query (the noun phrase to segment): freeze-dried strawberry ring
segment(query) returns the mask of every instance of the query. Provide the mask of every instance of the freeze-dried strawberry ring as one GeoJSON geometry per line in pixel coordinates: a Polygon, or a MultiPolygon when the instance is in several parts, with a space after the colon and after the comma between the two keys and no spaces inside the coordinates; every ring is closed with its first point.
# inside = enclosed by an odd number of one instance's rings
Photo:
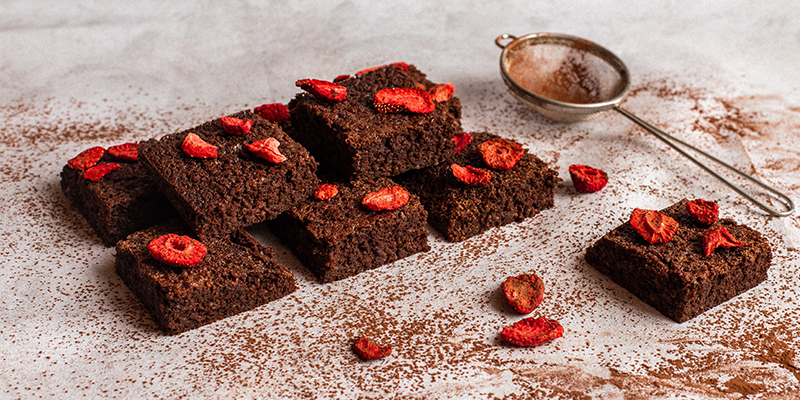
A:
{"type": "Polygon", "coordinates": [[[466,132],[462,132],[455,135],[451,140],[455,141],[456,144],[455,153],[458,153],[466,147],[473,139],[472,135],[466,132]]]}
{"type": "Polygon", "coordinates": [[[687,211],[699,222],[708,225],[714,224],[719,219],[719,207],[716,202],[699,199],[695,199],[686,203],[687,211]]]}
{"type": "Polygon", "coordinates": [[[574,187],[577,191],[587,193],[594,193],[604,188],[608,181],[608,176],[604,171],[590,166],[575,164],[569,166],[568,170],[574,187]]]}
{"type": "Polygon", "coordinates": [[[117,163],[108,163],[96,165],[84,171],[83,178],[93,181],[98,181],[103,178],[107,174],[121,165],[117,163]]]}
{"type": "Polygon", "coordinates": [[[482,143],[478,146],[478,150],[481,155],[484,162],[490,167],[497,170],[505,170],[513,168],[516,164],[524,156],[524,150],[520,144],[504,139],[491,139],[482,143]]]}
{"type": "Polygon", "coordinates": [[[288,158],[279,152],[280,143],[276,138],[271,137],[266,139],[257,141],[246,145],[247,149],[254,153],[255,155],[272,163],[276,164],[284,161],[288,158]]]}
{"type": "Polygon", "coordinates": [[[138,161],[138,143],[123,143],[125,144],[116,145],[109,147],[107,151],[110,155],[120,160],[131,161],[138,161]]]}
{"type": "Polygon", "coordinates": [[[223,129],[226,133],[241,136],[249,134],[254,122],[249,119],[240,119],[228,116],[224,116],[220,118],[223,129]]]}
{"type": "Polygon", "coordinates": [[[412,88],[391,88],[389,89],[383,89],[377,92],[374,97],[374,106],[377,111],[381,113],[391,113],[404,111],[423,114],[433,112],[436,106],[430,96],[425,90],[412,88]]]}
{"type": "Polygon", "coordinates": [[[347,95],[347,88],[337,84],[326,81],[315,79],[303,79],[296,81],[296,86],[297,86],[310,93],[320,100],[327,101],[341,101],[345,99],[347,95]]]}
{"type": "Polygon", "coordinates": [[[502,290],[509,304],[520,313],[529,314],[540,305],[543,300],[544,286],[542,279],[535,274],[522,274],[515,277],[509,277],[501,285],[502,290]]]}
{"type": "Polygon", "coordinates": [[[457,164],[452,164],[451,169],[457,180],[468,185],[485,185],[491,180],[493,173],[487,169],[477,168],[470,166],[463,167],[457,164]]]}
{"type": "Polygon", "coordinates": [[[397,67],[404,71],[408,70],[410,66],[405,62],[397,62],[390,64],[386,65],[382,65],[363,69],[355,73],[356,76],[364,74],[369,72],[374,71],[387,66],[390,65],[397,67]]]}
{"type": "Polygon", "coordinates": [[[501,333],[501,338],[507,342],[515,345],[527,347],[539,346],[562,336],[564,329],[558,321],[542,317],[536,318],[530,317],[519,321],[510,326],[505,327],[501,333]]]}
{"type": "Polygon", "coordinates": [[[365,360],[374,360],[383,358],[391,354],[392,348],[389,346],[380,346],[368,338],[362,337],[353,344],[353,349],[355,353],[365,360]]]}
{"type": "Polygon", "coordinates": [[[106,150],[102,147],[97,146],[85,150],[80,153],[72,159],[68,160],[67,165],[71,168],[79,170],[85,170],[97,164],[97,163],[103,156],[106,150]]]}
{"type": "Polygon", "coordinates": [[[713,253],[716,248],[720,247],[727,248],[743,246],[743,242],[736,239],[725,227],[718,225],[708,228],[703,235],[703,240],[704,256],[708,257],[713,253]]]}
{"type": "Polygon", "coordinates": [[[183,236],[175,234],[166,234],[150,241],[148,245],[148,249],[151,255],[157,260],[168,265],[178,267],[195,267],[200,263],[207,252],[206,246],[199,241],[188,236],[183,236]]]}
{"type": "Polygon", "coordinates": [[[338,186],[333,184],[323,184],[318,187],[319,188],[315,191],[314,196],[317,200],[327,200],[333,197],[338,194],[338,186]]]}
{"type": "Polygon", "coordinates": [[[450,83],[439,83],[430,88],[428,91],[433,101],[438,102],[444,102],[450,99],[453,95],[455,90],[453,85],[450,83]]]}
{"type": "Polygon", "coordinates": [[[373,193],[366,194],[362,200],[362,205],[373,211],[390,210],[395,210],[400,208],[406,204],[410,197],[409,193],[403,188],[399,186],[392,186],[373,193]]]}
{"type": "Polygon", "coordinates": [[[270,104],[264,104],[258,107],[254,108],[254,113],[265,119],[278,124],[282,124],[286,122],[290,119],[290,114],[288,108],[284,104],[278,103],[274,103],[270,104]]]}
{"type": "Polygon", "coordinates": [[[670,217],[654,210],[646,210],[637,208],[631,213],[630,222],[632,228],[651,244],[660,243],[665,243],[672,239],[678,229],[679,225],[677,221],[670,217]]]}
{"type": "Polygon", "coordinates": [[[197,158],[217,158],[217,147],[210,144],[201,139],[199,136],[193,133],[188,133],[183,142],[182,143],[182,150],[189,156],[197,158]]]}

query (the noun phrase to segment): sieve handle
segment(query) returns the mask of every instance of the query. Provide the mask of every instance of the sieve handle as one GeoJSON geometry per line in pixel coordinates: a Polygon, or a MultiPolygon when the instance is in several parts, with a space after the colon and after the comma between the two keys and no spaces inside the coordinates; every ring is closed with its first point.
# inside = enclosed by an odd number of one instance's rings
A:
{"type": "Polygon", "coordinates": [[[512,41],[517,39],[517,37],[509,34],[502,34],[495,39],[495,43],[499,48],[504,49],[505,49],[506,45],[502,44],[501,41],[511,39],[512,41]]]}
{"type": "Polygon", "coordinates": [[[795,206],[793,202],[787,195],[751,176],[707,153],[662,131],[632,114],[618,105],[613,108],[653,135],[654,135],[713,176],[720,180],[735,191],[763,210],[776,217],[783,217],[791,215],[794,211],[795,206]],[[676,145],[679,144],[684,146],[748,180],[775,196],[785,207],[787,211],[780,211],[773,208],[756,199],[738,186],[724,178],[709,167],[676,145]]]}

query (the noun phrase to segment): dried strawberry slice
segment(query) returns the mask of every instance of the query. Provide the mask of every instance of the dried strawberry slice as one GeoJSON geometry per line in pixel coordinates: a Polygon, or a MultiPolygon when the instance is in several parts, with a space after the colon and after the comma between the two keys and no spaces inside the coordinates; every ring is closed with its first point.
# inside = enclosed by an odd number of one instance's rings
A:
{"type": "Polygon", "coordinates": [[[123,143],[125,144],[116,145],[109,147],[107,151],[112,156],[117,159],[127,161],[138,161],[138,143],[123,143]]]}
{"type": "Polygon", "coordinates": [[[282,124],[286,122],[290,119],[290,114],[288,108],[284,104],[278,103],[273,103],[269,104],[264,104],[258,107],[254,108],[254,113],[267,120],[278,124],[282,124]]]}
{"type": "Polygon", "coordinates": [[[462,132],[455,135],[451,140],[456,141],[455,153],[458,153],[466,147],[473,139],[472,135],[466,132],[462,132]]]}
{"type": "Polygon", "coordinates": [[[448,82],[449,83],[440,83],[433,86],[428,91],[433,101],[438,102],[444,102],[450,99],[453,95],[455,90],[453,84],[448,82]]]}
{"type": "Polygon", "coordinates": [[[515,277],[509,277],[502,283],[501,287],[508,302],[518,312],[526,314],[530,313],[540,305],[543,300],[544,286],[542,279],[535,274],[522,274],[515,277]]]}
{"type": "Polygon", "coordinates": [[[347,94],[347,88],[343,86],[330,82],[316,79],[303,79],[296,81],[296,86],[300,87],[313,95],[318,99],[324,101],[341,101],[345,99],[347,94]]]}
{"type": "Polygon", "coordinates": [[[338,186],[333,184],[323,184],[318,187],[314,194],[314,197],[319,200],[327,200],[333,197],[338,194],[338,186]]]}
{"type": "Polygon", "coordinates": [[[431,112],[435,110],[435,104],[428,93],[424,90],[411,88],[394,88],[390,89],[382,89],[375,94],[374,101],[374,107],[381,113],[389,113],[402,111],[406,111],[423,114],[431,112]]]}
{"type": "Polygon", "coordinates": [[[704,256],[708,257],[713,253],[716,248],[720,247],[727,248],[743,246],[743,242],[738,240],[723,226],[718,225],[707,228],[703,235],[703,240],[704,256]]]}
{"type": "Polygon", "coordinates": [[[253,142],[246,145],[247,149],[254,153],[257,156],[269,162],[276,164],[284,161],[288,158],[279,152],[280,143],[276,138],[271,137],[266,139],[253,142]]]}
{"type": "Polygon", "coordinates": [[[200,263],[207,252],[206,246],[199,241],[188,236],[183,236],[175,234],[166,234],[150,241],[148,245],[148,249],[151,255],[157,260],[168,265],[178,267],[195,267],[200,263]]]}
{"type": "Polygon", "coordinates": [[[660,243],[665,243],[672,239],[678,229],[679,225],[677,221],[670,217],[654,210],[646,210],[637,208],[631,213],[630,222],[632,228],[651,244],[660,243]]]}
{"type": "Polygon", "coordinates": [[[193,133],[188,133],[182,144],[182,150],[189,156],[197,158],[217,158],[217,147],[210,144],[201,139],[199,136],[193,133]]]}
{"type": "Polygon", "coordinates": [[[241,136],[249,134],[254,122],[249,119],[241,119],[225,116],[220,118],[221,123],[224,131],[230,134],[241,136]]]}
{"type": "Polygon", "coordinates": [[[354,342],[353,347],[354,352],[360,357],[365,360],[374,360],[384,358],[391,354],[392,348],[389,346],[381,346],[377,344],[370,339],[365,337],[363,337],[354,342]]]}
{"type": "Polygon", "coordinates": [[[103,178],[107,174],[121,165],[117,163],[108,163],[96,165],[84,171],[83,178],[93,181],[98,181],[103,178]]]}
{"type": "Polygon", "coordinates": [[[572,179],[572,182],[575,189],[580,192],[591,193],[597,192],[605,187],[608,181],[607,173],[599,169],[590,166],[575,164],[569,166],[569,173],[572,179]]]}
{"type": "Polygon", "coordinates": [[[392,186],[379,191],[366,194],[362,200],[362,205],[373,211],[390,210],[395,210],[400,208],[406,204],[410,197],[409,193],[403,188],[399,186],[392,186]]]}
{"type": "Polygon", "coordinates": [[[336,83],[337,83],[350,78],[350,75],[346,74],[341,74],[343,75],[339,75],[331,82],[336,83]]]}
{"type": "Polygon", "coordinates": [[[513,168],[516,164],[524,156],[524,150],[520,144],[504,139],[491,139],[482,143],[478,146],[478,150],[481,155],[484,162],[490,167],[497,170],[505,170],[513,168]]]}
{"type": "MultiPolygon", "coordinates": [[[[381,65],[364,69],[363,69],[355,73],[355,75],[362,75],[369,72],[374,71],[387,66],[388,65],[381,65]]],[[[396,63],[388,64],[399,68],[404,71],[406,71],[409,69],[410,65],[405,62],[394,62],[396,63]]]]}
{"type": "Polygon", "coordinates": [[[490,181],[493,175],[492,172],[486,169],[477,168],[470,166],[463,167],[456,164],[452,164],[451,169],[457,180],[468,185],[485,185],[490,181]]]}
{"type": "Polygon", "coordinates": [[[98,161],[102,158],[105,153],[105,148],[97,146],[85,150],[80,153],[72,159],[68,160],[67,165],[71,168],[79,170],[85,170],[97,164],[98,161]]]}
{"type": "Polygon", "coordinates": [[[695,199],[686,203],[687,211],[699,222],[708,225],[714,224],[719,219],[719,207],[716,202],[699,199],[695,199]]]}
{"type": "Polygon", "coordinates": [[[551,341],[562,336],[565,331],[558,321],[542,317],[535,318],[530,317],[519,321],[510,326],[505,327],[501,333],[501,338],[507,342],[515,345],[529,347],[538,346],[551,341]]]}

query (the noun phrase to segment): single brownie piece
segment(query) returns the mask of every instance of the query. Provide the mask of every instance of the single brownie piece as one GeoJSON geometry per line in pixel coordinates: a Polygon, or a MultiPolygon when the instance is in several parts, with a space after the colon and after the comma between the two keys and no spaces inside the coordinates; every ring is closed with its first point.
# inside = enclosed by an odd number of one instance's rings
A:
{"type": "Polygon", "coordinates": [[[757,231],[728,219],[721,219],[714,224],[726,228],[734,238],[744,243],[741,247],[717,248],[708,257],[704,256],[703,235],[709,226],[698,222],[688,213],[685,199],[661,211],[679,224],[675,235],[666,243],[650,244],[627,222],[609,232],[587,250],[585,258],[588,263],[615,282],[674,321],[683,322],[757,285],[766,279],[772,256],[769,244],[757,231]]]}
{"type": "Polygon", "coordinates": [[[117,163],[121,166],[104,175],[98,182],[83,178],[84,170],[65,165],[60,174],[62,190],[73,205],[86,220],[106,246],[114,246],[117,241],[136,231],[177,217],[176,213],[167,199],[159,190],[153,180],[138,161],[120,159],[106,152],[97,164],[117,163]]]}
{"type": "Polygon", "coordinates": [[[237,135],[226,133],[219,118],[191,129],[142,143],[139,150],[144,165],[148,167],[156,182],[195,234],[202,239],[224,237],[238,228],[274,218],[294,205],[309,198],[319,184],[315,172],[318,165],[305,148],[293,140],[275,124],[265,120],[247,110],[231,115],[235,118],[253,120],[249,134],[237,135]],[[197,158],[187,155],[182,149],[182,144],[189,133],[197,134],[203,141],[217,147],[217,158],[197,158]],[[287,159],[276,164],[261,158],[245,146],[269,138],[275,138],[280,144],[278,150],[287,159]]]}
{"type": "Polygon", "coordinates": [[[460,113],[460,104],[457,99],[437,103],[434,111],[424,114],[405,111],[390,113],[379,113],[374,106],[375,93],[383,89],[392,88],[418,88],[417,80],[424,79],[424,74],[410,67],[411,74],[392,64],[336,83],[347,88],[347,97],[341,101],[323,101],[308,93],[298,94],[289,104],[294,138],[306,147],[317,158],[336,168],[340,175],[348,179],[355,180],[394,176],[406,171],[434,165],[452,157],[454,144],[451,138],[461,130],[457,117],[460,113]]]}
{"type": "Polygon", "coordinates": [[[208,251],[196,267],[174,267],[156,260],[147,248],[150,241],[166,234],[191,235],[184,223],[173,221],[137,232],[118,242],[116,248],[116,273],[141,302],[161,329],[168,334],[176,334],[249,310],[293,292],[296,288],[293,275],[273,259],[273,251],[261,245],[248,233],[242,229],[235,230],[229,238],[202,241],[208,251]]]}
{"type": "Polygon", "coordinates": [[[559,180],[556,172],[535,156],[526,152],[522,157],[511,169],[499,170],[492,169],[485,164],[477,148],[481,143],[500,137],[484,132],[470,134],[472,138],[468,145],[457,153],[452,161],[420,170],[406,173],[396,179],[419,197],[429,214],[428,222],[443,234],[447,240],[455,242],[464,240],[494,227],[520,221],[554,205],[554,189],[559,180]],[[493,175],[487,184],[469,185],[457,180],[451,167],[452,163],[464,167],[468,166],[489,170],[493,175]]]}
{"type": "Polygon", "coordinates": [[[405,205],[395,210],[372,211],[361,204],[364,195],[397,185],[387,178],[380,178],[373,181],[359,181],[344,185],[338,185],[338,194],[327,200],[311,200],[293,208],[270,223],[272,229],[303,263],[308,268],[318,276],[322,282],[329,282],[352,276],[359,273],[429,249],[425,227],[427,214],[416,196],[411,195],[405,205]]]}

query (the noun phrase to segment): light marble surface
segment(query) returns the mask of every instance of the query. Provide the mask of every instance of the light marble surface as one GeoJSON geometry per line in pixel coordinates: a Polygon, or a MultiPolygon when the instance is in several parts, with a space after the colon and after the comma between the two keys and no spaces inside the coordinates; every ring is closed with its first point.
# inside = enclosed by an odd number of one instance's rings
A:
{"type": "Polygon", "coordinates": [[[500,78],[495,37],[504,33],[561,32],[583,37],[608,47],[625,61],[632,73],[633,92],[624,105],[638,116],[726,159],[800,200],[800,3],[789,1],[622,2],[618,1],[373,2],[361,1],[230,2],[4,1],[0,3],[0,190],[4,214],[0,230],[0,398],[417,398],[421,399],[524,398],[797,398],[800,394],[798,250],[800,217],[769,218],[615,112],[588,122],[568,125],[548,122],[523,106],[508,93],[500,78]],[[499,228],[461,243],[448,243],[431,231],[432,250],[337,283],[320,285],[263,226],[251,230],[262,242],[275,246],[280,260],[296,274],[300,290],[284,299],[178,336],[163,336],[113,272],[114,250],[102,246],[60,193],[58,173],[68,158],[87,147],[160,136],[224,114],[270,102],[288,102],[298,91],[293,82],[308,77],[324,79],[401,59],[417,66],[434,81],[453,83],[464,107],[462,123],[467,130],[488,130],[517,140],[560,172],[555,207],[521,223],[499,228]],[[624,220],[633,208],[662,208],[684,197],[718,199],[723,213],[766,234],[776,256],[766,283],[684,324],[675,324],[596,272],[582,260],[585,247],[624,220]],[[546,298],[535,314],[556,318],[566,327],[564,337],[540,348],[522,349],[501,344],[499,330],[522,318],[503,304],[498,286],[507,276],[534,270],[546,281],[546,298]],[[609,187],[592,195],[576,194],[566,169],[572,163],[595,165],[611,174],[609,187]],[[351,339],[367,334],[395,347],[391,358],[362,363],[349,349],[351,339]]]}

